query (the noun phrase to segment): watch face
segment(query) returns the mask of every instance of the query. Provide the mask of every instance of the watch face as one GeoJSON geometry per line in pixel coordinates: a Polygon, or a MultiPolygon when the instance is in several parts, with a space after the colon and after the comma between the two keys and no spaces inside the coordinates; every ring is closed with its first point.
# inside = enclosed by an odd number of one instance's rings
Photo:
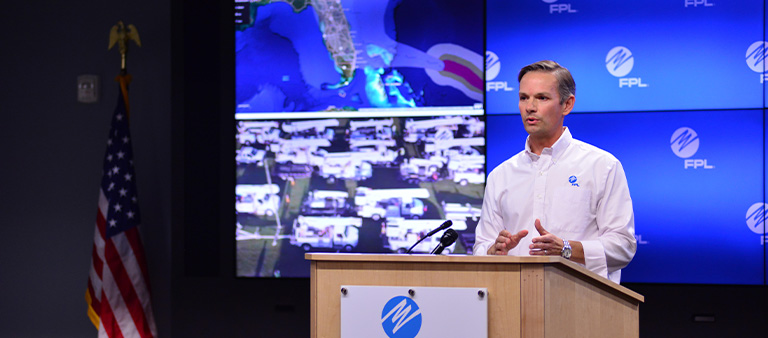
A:
{"type": "Polygon", "coordinates": [[[563,249],[561,253],[561,256],[567,259],[570,259],[572,252],[571,247],[568,241],[564,241],[564,245],[563,249]]]}

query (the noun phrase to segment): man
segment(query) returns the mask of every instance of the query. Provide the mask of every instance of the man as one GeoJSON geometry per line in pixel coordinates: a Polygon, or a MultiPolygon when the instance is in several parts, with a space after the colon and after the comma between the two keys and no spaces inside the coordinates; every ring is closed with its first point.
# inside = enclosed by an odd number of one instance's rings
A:
{"type": "Polygon", "coordinates": [[[625,174],[619,161],[609,153],[573,138],[568,128],[563,126],[564,117],[569,114],[575,104],[575,83],[569,71],[553,61],[541,61],[522,68],[519,74],[519,107],[524,127],[528,135],[524,150],[502,163],[490,173],[486,187],[481,217],[477,226],[474,253],[478,255],[551,255],[561,256],[583,265],[590,270],[619,284],[621,271],[632,259],[636,250],[633,209],[625,174]]]}

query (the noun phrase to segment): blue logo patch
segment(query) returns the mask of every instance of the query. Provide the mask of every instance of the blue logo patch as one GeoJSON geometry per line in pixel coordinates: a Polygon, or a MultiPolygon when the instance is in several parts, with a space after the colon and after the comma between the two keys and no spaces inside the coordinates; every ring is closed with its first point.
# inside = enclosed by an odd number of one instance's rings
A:
{"type": "Polygon", "coordinates": [[[577,177],[575,176],[570,176],[569,179],[568,179],[572,186],[580,187],[579,186],[578,182],[577,184],[577,177]]]}
{"type": "Polygon", "coordinates": [[[422,325],[422,319],[421,312],[417,304],[411,298],[404,296],[396,296],[389,300],[385,305],[382,311],[382,328],[389,338],[414,338],[419,332],[422,325]]]}

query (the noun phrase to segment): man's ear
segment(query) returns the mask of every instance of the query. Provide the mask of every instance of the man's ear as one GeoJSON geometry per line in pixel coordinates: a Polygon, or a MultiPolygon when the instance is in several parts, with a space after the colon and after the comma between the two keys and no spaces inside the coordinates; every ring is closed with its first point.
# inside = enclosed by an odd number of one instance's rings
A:
{"type": "Polygon", "coordinates": [[[575,97],[574,95],[570,95],[563,105],[562,115],[564,116],[569,114],[573,108],[575,103],[575,97]]]}

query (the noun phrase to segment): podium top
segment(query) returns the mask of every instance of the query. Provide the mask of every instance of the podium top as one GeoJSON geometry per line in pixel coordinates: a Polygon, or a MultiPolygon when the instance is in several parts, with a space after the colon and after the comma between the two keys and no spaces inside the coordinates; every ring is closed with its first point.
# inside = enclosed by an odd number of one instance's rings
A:
{"type": "Polygon", "coordinates": [[[597,283],[633,298],[639,302],[644,302],[644,296],[633,291],[593,272],[578,264],[558,256],[484,256],[462,255],[435,255],[417,254],[413,255],[403,254],[370,254],[348,253],[305,253],[305,259],[312,261],[337,262],[384,262],[417,263],[460,263],[483,264],[537,264],[558,265],[568,270],[588,277],[597,283]]]}

